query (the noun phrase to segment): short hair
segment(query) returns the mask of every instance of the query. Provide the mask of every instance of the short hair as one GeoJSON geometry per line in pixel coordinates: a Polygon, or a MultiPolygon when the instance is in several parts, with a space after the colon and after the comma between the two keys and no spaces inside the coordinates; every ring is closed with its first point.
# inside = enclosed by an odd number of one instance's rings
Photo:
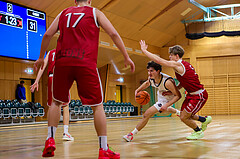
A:
{"type": "Polygon", "coordinates": [[[20,84],[23,84],[26,83],[22,80],[21,82],[20,80],[20,84]]]}
{"type": "Polygon", "coordinates": [[[177,55],[181,58],[182,58],[184,54],[184,50],[180,45],[176,45],[172,47],[169,47],[169,53],[174,53],[172,54],[177,55]]]}
{"type": "Polygon", "coordinates": [[[155,69],[156,71],[160,70],[161,73],[162,69],[162,66],[159,64],[153,61],[149,61],[147,65],[147,69],[149,69],[151,67],[155,69]]]}
{"type": "Polygon", "coordinates": [[[88,0],[76,0],[77,4],[79,2],[86,2],[88,0]]]}

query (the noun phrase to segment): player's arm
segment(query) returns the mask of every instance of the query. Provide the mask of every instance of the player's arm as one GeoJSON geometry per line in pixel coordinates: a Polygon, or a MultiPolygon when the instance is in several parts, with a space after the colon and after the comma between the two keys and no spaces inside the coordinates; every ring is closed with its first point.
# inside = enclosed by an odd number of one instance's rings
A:
{"type": "Polygon", "coordinates": [[[145,55],[149,57],[150,59],[159,64],[163,66],[170,67],[171,67],[177,70],[177,72],[179,68],[177,67],[182,67],[181,64],[175,61],[169,61],[162,58],[148,51],[147,52],[148,44],[147,46],[144,40],[142,40],[140,41],[141,49],[145,55]]]}
{"type": "Polygon", "coordinates": [[[171,91],[174,96],[170,101],[161,107],[161,111],[166,111],[168,107],[172,105],[176,102],[181,98],[181,94],[178,89],[176,85],[175,84],[174,80],[172,79],[170,79],[166,81],[165,86],[169,91],[171,91]]]}
{"type": "Polygon", "coordinates": [[[182,87],[183,88],[181,84],[180,85],[180,81],[179,84],[178,83],[177,87],[179,91],[182,87]]]}
{"type": "Polygon", "coordinates": [[[131,71],[134,72],[135,70],[135,66],[133,62],[130,58],[125,48],[125,46],[120,36],[109,20],[107,18],[102,12],[96,9],[96,12],[97,20],[99,24],[104,30],[111,38],[121,52],[124,57],[125,61],[125,68],[128,65],[132,66],[131,67],[131,71]]]}
{"type": "Polygon", "coordinates": [[[48,64],[49,52],[48,53],[45,58],[44,60],[44,64],[42,69],[39,69],[36,80],[35,80],[34,84],[30,86],[30,89],[32,93],[35,91],[36,88],[38,92],[38,85],[39,81],[42,76],[43,73],[45,69],[48,64]]]}
{"type": "Polygon", "coordinates": [[[135,90],[135,97],[137,93],[149,87],[150,85],[150,83],[148,79],[147,81],[146,81],[139,87],[135,90]]]}
{"type": "Polygon", "coordinates": [[[37,70],[40,65],[42,70],[44,63],[44,55],[49,45],[51,39],[58,30],[59,16],[60,18],[61,12],[54,20],[50,26],[45,33],[42,40],[40,54],[39,58],[34,64],[35,70],[37,70]]]}
{"type": "MultiPolygon", "coordinates": [[[[172,95],[172,92],[170,91],[165,91],[167,92],[163,92],[162,95],[164,96],[168,95],[172,95]]],[[[183,88],[181,84],[180,83],[176,86],[179,91],[182,87],[183,88]]]]}
{"type": "Polygon", "coordinates": [[[44,61],[44,65],[42,70],[41,68],[38,72],[37,77],[35,81],[36,82],[38,83],[45,69],[48,64],[49,52],[48,53],[45,58],[44,61]]]}

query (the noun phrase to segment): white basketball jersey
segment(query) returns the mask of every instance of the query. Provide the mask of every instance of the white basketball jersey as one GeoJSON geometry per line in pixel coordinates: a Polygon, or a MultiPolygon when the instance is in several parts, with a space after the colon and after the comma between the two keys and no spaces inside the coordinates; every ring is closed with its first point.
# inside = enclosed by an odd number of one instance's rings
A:
{"type": "Polygon", "coordinates": [[[161,81],[160,79],[160,83],[155,83],[155,80],[154,79],[150,79],[150,83],[152,87],[154,87],[158,89],[157,93],[158,97],[158,103],[159,101],[162,105],[166,103],[171,100],[174,96],[175,95],[163,96],[162,94],[163,92],[168,91],[170,91],[165,87],[165,83],[168,79],[172,79],[173,78],[165,74],[160,72],[160,73],[162,76],[161,81]]]}

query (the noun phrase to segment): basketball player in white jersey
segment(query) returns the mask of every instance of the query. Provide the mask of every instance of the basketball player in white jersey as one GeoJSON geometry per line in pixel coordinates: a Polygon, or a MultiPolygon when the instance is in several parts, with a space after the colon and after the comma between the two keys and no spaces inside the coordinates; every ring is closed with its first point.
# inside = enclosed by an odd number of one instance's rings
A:
{"type": "Polygon", "coordinates": [[[171,106],[181,98],[181,95],[174,82],[173,78],[161,72],[162,68],[162,66],[152,61],[150,61],[147,66],[149,78],[148,79],[150,80],[145,81],[140,87],[136,89],[135,93],[135,97],[138,92],[143,90],[149,87],[150,85],[158,89],[157,93],[158,97],[158,100],[154,105],[147,109],[143,116],[142,120],[138,123],[135,129],[127,135],[123,136],[123,140],[124,139],[128,142],[132,141],[133,140],[133,136],[139,132],[140,130],[144,128],[148,121],[150,117],[152,117],[156,112],[172,113],[177,115],[180,116],[180,111],[172,107],[171,106]],[[167,96],[163,96],[162,93],[167,91],[171,91],[172,95],[167,96]]]}

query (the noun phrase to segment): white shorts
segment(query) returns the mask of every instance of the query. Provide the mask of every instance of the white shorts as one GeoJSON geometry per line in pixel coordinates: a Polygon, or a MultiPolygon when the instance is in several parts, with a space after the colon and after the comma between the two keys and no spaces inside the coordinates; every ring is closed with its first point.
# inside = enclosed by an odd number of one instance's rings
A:
{"type": "MultiPolygon", "coordinates": [[[[170,101],[164,98],[162,98],[158,99],[158,101],[153,105],[159,112],[161,108],[161,106],[162,106],[169,102],[170,101]]],[[[161,113],[161,112],[160,111],[160,113],[161,113]]]]}
{"type": "Polygon", "coordinates": [[[163,104],[162,102],[161,102],[157,102],[153,105],[158,111],[162,108],[160,107],[166,103],[163,104]]]}

